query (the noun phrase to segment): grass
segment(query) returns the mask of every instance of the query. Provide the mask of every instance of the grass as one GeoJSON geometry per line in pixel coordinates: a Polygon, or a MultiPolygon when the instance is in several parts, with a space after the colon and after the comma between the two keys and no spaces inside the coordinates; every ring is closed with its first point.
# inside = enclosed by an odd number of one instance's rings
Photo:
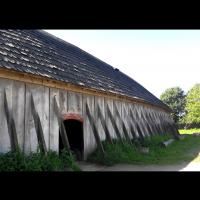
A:
{"type": "Polygon", "coordinates": [[[105,165],[111,165],[120,163],[135,164],[158,164],[162,165],[167,164],[175,164],[180,163],[184,161],[188,162],[194,159],[194,155],[189,152],[198,148],[200,152],[200,137],[195,137],[192,135],[187,135],[184,139],[175,141],[166,148],[163,147],[159,144],[163,141],[165,141],[171,137],[170,135],[164,135],[160,136],[154,136],[150,138],[146,138],[142,145],[149,147],[149,154],[144,154],[139,151],[140,143],[137,141],[132,144],[127,143],[123,144],[119,142],[116,142],[112,145],[107,142],[102,142],[106,153],[105,153],[104,157],[98,149],[89,156],[88,161],[105,165]]]}
{"type": "Polygon", "coordinates": [[[75,171],[80,171],[80,169],[76,164],[74,158],[74,156],[70,154],[65,150],[63,150],[60,156],[55,152],[53,151],[49,151],[46,156],[42,153],[38,152],[27,155],[19,151],[13,152],[9,152],[4,154],[0,154],[0,171],[64,171],[68,170],[75,171]]]}
{"type": "Polygon", "coordinates": [[[179,132],[181,134],[189,134],[198,133],[196,132],[200,133],[200,128],[194,128],[192,129],[180,129],[179,132]]]}

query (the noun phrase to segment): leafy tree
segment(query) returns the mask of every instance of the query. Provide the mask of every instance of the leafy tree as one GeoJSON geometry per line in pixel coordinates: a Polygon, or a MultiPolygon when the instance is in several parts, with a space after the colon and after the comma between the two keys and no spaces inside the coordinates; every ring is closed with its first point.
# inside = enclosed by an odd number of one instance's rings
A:
{"type": "Polygon", "coordinates": [[[195,84],[188,92],[186,99],[186,106],[185,108],[186,112],[186,116],[184,117],[184,121],[189,124],[194,123],[199,124],[200,122],[200,84],[195,84]]]}
{"type": "Polygon", "coordinates": [[[184,116],[185,112],[185,95],[183,90],[179,87],[172,87],[174,88],[169,88],[165,90],[165,92],[161,94],[160,99],[171,108],[173,112],[172,116],[174,120],[176,123],[180,121],[180,119],[184,116]]]}

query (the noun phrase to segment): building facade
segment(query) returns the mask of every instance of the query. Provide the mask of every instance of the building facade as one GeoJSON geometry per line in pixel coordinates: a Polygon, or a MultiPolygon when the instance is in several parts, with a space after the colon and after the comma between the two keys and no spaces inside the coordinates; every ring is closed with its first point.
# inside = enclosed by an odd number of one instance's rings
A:
{"type": "Polygon", "coordinates": [[[32,30],[0,30],[0,152],[5,152],[16,149],[18,147],[25,152],[37,151],[37,149],[42,151],[53,150],[59,152],[65,147],[70,149],[75,152],[80,159],[85,159],[97,146],[103,150],[102,141],[107,140],[112,143],[116,139],[123,141],[126,140],[130,141],[135,138],[141,138],[156,134],[163,134],[167,133],[178,134],[173,121],[170,115],[170,109],[158,99],[139,84],[129,77],[121,72],[80,49],[53,36],[42,31],[32,30]]]}

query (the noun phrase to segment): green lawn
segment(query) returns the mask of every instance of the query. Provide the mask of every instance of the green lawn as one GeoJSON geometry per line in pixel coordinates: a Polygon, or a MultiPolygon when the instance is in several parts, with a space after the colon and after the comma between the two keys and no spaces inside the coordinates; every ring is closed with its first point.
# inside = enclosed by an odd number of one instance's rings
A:
{"type": "Polygon", "coordinates": [[[161,146],[160,143],[170,138],[172,136],[154,136],[151,138],[145,140],[142,144],[149,147],[149,154],[144,154],[139,151],[139,146],[137,143],[131,144],[127,143],[123,144],[116,141],[114,145],[109,144],[108,142],[104,142],[103,145],[106,153],[104,157],[98,149],[92,153],[88,159],[88,161],[105,165],[110,165],[122,163],[135,164],[157,164],[161,165],[170,164],[176,164],[184,162],[189,162],[195,159],[199,155],[196,153],[200,152],[200,137],[194,136],[189,134],[183,139],[175,141],[166,148],[161,146]]]}
{"type": "Polygon", "coordinates": [[[200,128],[195,128],[191,129],[185,129],[187,130],[183,129],[180,129],[179,132],[181,134],[187,134],[200,133],[200,128]]]}

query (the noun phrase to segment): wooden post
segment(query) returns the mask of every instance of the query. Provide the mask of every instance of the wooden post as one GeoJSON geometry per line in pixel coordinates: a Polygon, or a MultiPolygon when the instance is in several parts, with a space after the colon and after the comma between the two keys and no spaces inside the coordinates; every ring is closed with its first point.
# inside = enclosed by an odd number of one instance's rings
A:
{"type": "Polygon", "coordinates": [[[138,109],[140,110],[140,118],[139,116],[140,122],[139,120],[140,124],[140,127],[142,124],[143,130],[144,135],[145,133],[145,137],[147,135],[151,135],[149,132],[148,128],[146,124],[146,121],[144,120],[143,113],[141,110],[142,109],[138,109]]]}
{"type": "Polygon", "coordinates": [[[167,133],[168,131],[168,126],[167,128],[166,123],[161,117],[160,119],[160,123],[158,125],[159,134],[162,134],[164,130],[164,133],[167,133]]]}
{"type": "Polygon", "coordinates": [[[154,135],[154,133],[153,133],[151,128],[147,121],[146,122],[147,130],[149,131],[150,135],[154,135]]]}
{"type": "Polygon", "coordinates": [[[104,154],[105,154],[104,149],[99,136],[95,123],[94,119],[91,114],[87,103],[86,104],[86,113],[90,122],[90,124],[92,128],[95,139],[98,147],[102,152],[104,154]]]}
{"type": "Polygon", "coordinates": [[[59,109],[55,96],[54,97],[54,110],[57,117],[58,122],[59,126],[59,131],[60,129],[59,133],[61,136],[62,141],[64,146],[69,152],[70,153],[71,153],[70,146],[68,138],[64,124],[64,123],[62,119],[61,115],[59,111],[59,109]]]}
{"type": "Polygon", "coordinates": [[[114,107],[116,111],[117,116],[119,117],[122,123],[122,129],[124,133],[127,140],[131,143],[132,143],[130,138],[129,137],[128,132],[123,121],[124,120],[122,120],[116,105],[115,104],[114,102],[114,107]]]}
{"type": "MultiPolygon", "coordinates": [[[[136,123],[136,127],[140,138],[143,139],[144,139],[144,137],[139,127],[137,122],[134,123],[136,123]]],[[[134,118],[132,111],[131,109],[130,111],[130,115],[133,120],[134,118]]]]}
{"type": "Polygon", "coordinates": [[[151,118],[148,112],[146,111],[145,115],[146,113],[146,118],[148,118],[148,120],[146,119],[147,120],[145,120],[147,124],[147,128],[151,135],[155,135],[156,133],[154,128],[152,124],[151,118]]]}
{"type": "Polygon", "coordinates": [[[159,132],[159,129],[155,123],[153,117],[152,119],[152,115],[148,113],[148,116],[151,121],[152,128],[155,133],[155,134],[159,134],[160,130],[159,132]]]}
{"type": "Polygon", "coordinates": [[[174,141],[174,139],[170,139],[168,140],[163,142],[160,144],[164,147],[166,147],[174,141]]]}
{"type": "Polygon", "coordinates": [[[11,148],[12,152],[13,151],[19,150],[19,148],[17,136],[15,124],[12,114],[9,110],[7,98],[6,91],[4,88],[4,105],[5,113],[7,121],[8,130],[10,138],[11,148]]]}
{"type": "Polygon", "coordinates": [[[152,122],[153,128],[156,134],[160,134],[160,130],[161,131],[159,127],[156,123],[156,117],[154,112],[150,113],[152,114],[149,114],[149,116],[152,122]]]}
{"type": "Polygon", "coordinates": [[[131,138],[129,136],[127,130],[123,121],[122,122],[122,129],[125,134],[127,140],[132,144],[131,138]]]}
{"type": "Polygon", "coordinates": [[[130,125],[130,130],[134,141],[136,138],[136,137],[134,129],[132,123],[130,125]]]}
{"type": "Polygon", "coordinates": [[[114,143],[112,141],[112,139],[110,135],[109,131],[104,118],[101,112],[99,105],[98,104],[97,110],[98,108],[98,117],[99,117],[103,128],[106,136],[106,138],[110,143],[114,143]]]}
{"type": "Polygon", "coordinates": [[[107,104],[107,107],[108,115],[110,119],[114,129],[118,138],[119,140],[120,138],[120,140],[123,144],[123,141],[119,130],[114,119],[108,106],[107,104]]]}
{"type": "Polygon", "coordinates": [[[39,147],[41,151],[42,152],[46,154],[47,152],[47,148],[45,143],[44,136],[41,123],[39,116],[36,110],[32,94],[31,95],[31,111],[34,121],[36,131],[39,147]]]}

